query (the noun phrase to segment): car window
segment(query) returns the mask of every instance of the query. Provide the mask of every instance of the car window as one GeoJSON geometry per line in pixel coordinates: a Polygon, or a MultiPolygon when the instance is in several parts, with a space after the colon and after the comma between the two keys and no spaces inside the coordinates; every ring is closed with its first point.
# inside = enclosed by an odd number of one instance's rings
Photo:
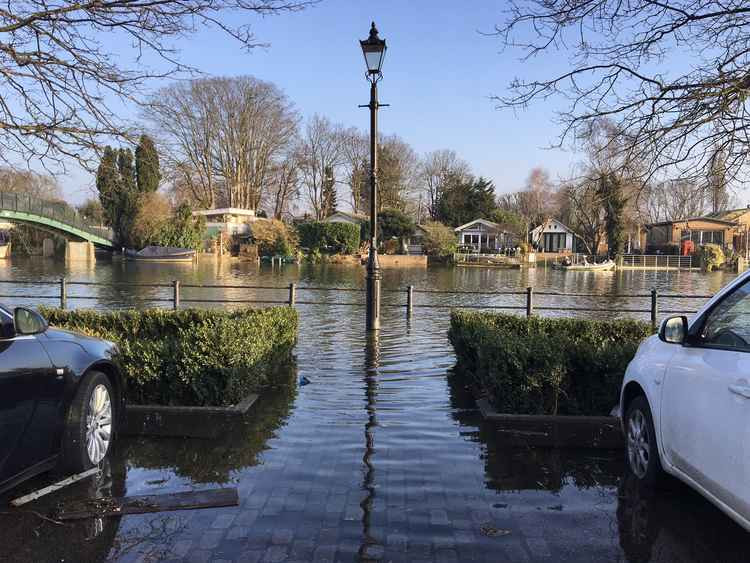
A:
{"type": "Polygon", "coordinates": [[[746,282],[722,300],[709,314],[702,328],[700,336],[704,344],[720,346],[750,352],[750,283],[746,282]]]}

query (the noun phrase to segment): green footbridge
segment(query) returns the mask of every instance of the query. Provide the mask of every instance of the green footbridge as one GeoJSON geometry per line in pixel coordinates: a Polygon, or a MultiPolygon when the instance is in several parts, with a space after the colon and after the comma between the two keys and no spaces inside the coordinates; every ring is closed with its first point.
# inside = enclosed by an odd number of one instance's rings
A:
{"type": "Polygon", "coordinates": [[[0,192],[0,221],[33,225],[41,229],[61,234],[67,238],[74,240],[81,240],[92,243],[99,248],[114,249],[111,232],[108,228],[99,227],[90,224],[73,209],[67,205],[58,201],[48,201],[21,194],[0,192]]]}

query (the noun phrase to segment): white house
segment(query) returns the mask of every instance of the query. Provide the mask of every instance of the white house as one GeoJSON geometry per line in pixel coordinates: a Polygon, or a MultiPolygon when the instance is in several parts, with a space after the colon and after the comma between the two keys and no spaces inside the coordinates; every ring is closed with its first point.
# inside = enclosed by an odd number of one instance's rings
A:
{"type": "Polygon", "coordinates": [[[323,219],[322,222],[330,223],[339,222],[352,224],[359,225],[367,221],[368,221],[368,217],[364,215],[357,214],[340,211],[338,211],[323,219]]]}
{"type": "Polygon", "coordinates": [[[575,252],[576,242],[577,234],[561,222],[554,219],[549,219],[530,231],[531,243],[536,249],[545,252],[575,252]]]}
{"type": "Polygon", "coordinates": [[[237,234],[248,234],[250,230],[249,224],[256,220],[256,215],[255,210],[250,209],[232,208],[216,208],[218,209],[200,210],[192,212],[193,216],[204,216],[206,219],[206,231],[211,235],[217,235],[220,231],[230,235],[237,234]]]}
{"type": "Polygon", "coordinates": [[[458,238],[458,245],[463,246],[470,247],[475,250],[480,251],[496,252],[503,249],[516,246],[517,242],[517,237],[513,234],[504,230],[499,224],[483,219],[477,219],[454,229],[458,238]]]}

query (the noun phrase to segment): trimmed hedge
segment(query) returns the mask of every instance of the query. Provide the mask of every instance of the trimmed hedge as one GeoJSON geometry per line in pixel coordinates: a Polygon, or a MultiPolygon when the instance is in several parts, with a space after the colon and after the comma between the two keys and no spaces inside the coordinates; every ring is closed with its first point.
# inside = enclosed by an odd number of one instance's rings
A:
{"type": "Polygon", "coordinates": [[[307,249],[311,252],[320,252],[330,254],[354,254],[358,250],[360,242],[360,226],[348,223],[335,222],[329,223],[316,221],[298,224],[297,228],[300,246],[307,249]]]}
{"type": "Polygon", "coordinates": [[[196,406],[226,406],[235,404],[248,395],[274,383],[276,377],[284,371],[290,362],[297,335],[298,317],[294,308],[279,307],[257,310],[248,309],[235,311],[186,309],[177,311],[160,310],[100,312],[88,310],[39,309],[51,325],[80,332],[117,343],[119,350],[117,361],[126,377],[126,398],[129,403],[196,406]]]}
{"type": "Polygon", "coordinates": [[[620,388],[625,370],[641,341],[652,333],[651,324],[630,320],[600,321],[563,318],[520,317],[515,315],[460,311],[453,311],[448,335],[458,358],[456,374],[487,395],[500,413],[519,414],[608,415],[618,401],[620,388]]]}

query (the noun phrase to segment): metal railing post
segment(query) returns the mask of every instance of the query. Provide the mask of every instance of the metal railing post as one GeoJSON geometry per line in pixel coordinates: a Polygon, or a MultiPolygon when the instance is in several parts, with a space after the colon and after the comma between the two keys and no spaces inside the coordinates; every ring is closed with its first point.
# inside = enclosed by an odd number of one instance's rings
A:
{"type": "Polygon", "coordinates": [[[295,305],[296,295],[296,287],[295,283],[290,283],[289,286],[289,291],[288,302],[289,306],[293,307],[295,305]]]}
{"type": "Polygon", "coordinates": [[[533,287],[527,287],[526,294],[526,314],[527,318],[532,316],[533,312],[533,287]]]}
{"type": "Polygon", "coordinates": [[[407,310],[407,318],[410,319],[413,317],[413,285],[409,285],[407,288],[407,302],[406,306],[407,310]]]}
{"type": "Polygon", "coordinates": [[[67,292],[66,288],[67,284],[65,277],[60,277],[60,308],[65,309],[67,305],[67,292]]]}
{"type": "Polygon", "coordinates": [[[173,286],[173,310],[178,310],[180,306],[180,284],[179,280],[173,280],[172,284],[173,286]]]}
{"type": "Polygon", "coordinates": [[[656,330],[657,325],[658,307],[657,299],[658,295],[656,288],[652,288],[651,293],[651,321],[652,329],[656,330]]]}

